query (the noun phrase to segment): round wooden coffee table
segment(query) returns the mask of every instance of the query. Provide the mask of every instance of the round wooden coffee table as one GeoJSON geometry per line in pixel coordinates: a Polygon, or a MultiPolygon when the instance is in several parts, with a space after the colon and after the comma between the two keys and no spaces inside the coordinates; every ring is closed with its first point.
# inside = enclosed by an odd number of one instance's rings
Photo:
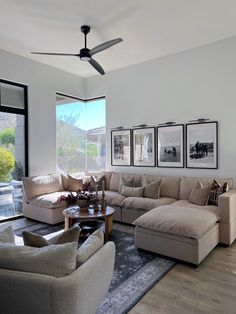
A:
{"type": "Polygon", "coordinates": [[[69,213],[68,208],[63,211],[63,214],[65,218],[65,230],[67,230],[72,226],[73,222],[73,220],[90,220],[94,219],[103,218],[105,222],[105,240],[108,240],[108,236],[111,231],[112,231],[113,215],[115,211],[115,209],[109,206],[106,207],[106,212],[104,213],[100,212],[96,212],[92,209],[89,208],[87,211],[82,211],[80,210],[75,213],[70,212],[69,213]]]}

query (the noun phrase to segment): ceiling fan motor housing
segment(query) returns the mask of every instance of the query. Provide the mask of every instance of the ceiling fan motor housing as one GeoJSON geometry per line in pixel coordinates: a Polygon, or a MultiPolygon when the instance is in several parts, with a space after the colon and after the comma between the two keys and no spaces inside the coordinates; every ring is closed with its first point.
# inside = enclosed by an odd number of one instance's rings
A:
{"type": "Polygon", "coordinates": [[[80,59],[83,61],[88,61],[92,58],[91,57],[89,53],[90,50],[88,48],[84,48],[80,50],[80,59]]]}

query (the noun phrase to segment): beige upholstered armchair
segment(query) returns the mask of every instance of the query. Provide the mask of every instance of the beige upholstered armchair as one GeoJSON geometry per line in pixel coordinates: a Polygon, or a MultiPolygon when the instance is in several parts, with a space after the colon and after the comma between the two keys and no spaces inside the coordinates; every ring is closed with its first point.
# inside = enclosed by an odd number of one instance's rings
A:
{"type": "Polygon", "coordinates": [[[108,242],[83,264],[67,277],[55,278],[50,276],[11,270],[4,269],[0,269],[0,312],[3,314],[59,314],[95,314],[98,307],[104,298],[108,290],[112,276],[114,266],[115,250],[115,246],[113,242],[108,242]]]}

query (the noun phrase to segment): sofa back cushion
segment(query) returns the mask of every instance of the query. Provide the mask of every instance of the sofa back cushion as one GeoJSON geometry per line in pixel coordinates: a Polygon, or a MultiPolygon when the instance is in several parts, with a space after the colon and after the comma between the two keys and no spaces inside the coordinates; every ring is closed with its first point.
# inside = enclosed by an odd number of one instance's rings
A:
{"type": "MultiPolygon", "coordinates": [[[[208,178],[190,177],[185,177],[185,176],[181,178],[180,186],[180,190],[179,199],[182,200],[189,200],[190,195],[193,188],[197,181],[204,185],[213,183],[214,178],[208,178]]],[[[218,178],[214,180],[218,180],[216,181],[223,185],[226,181],[228,184],[229,191],[233,186],[233,179],[231,178],[218,178]]]]}
{"type": "Polygon", "coordinates": [[[119,192],[121,183],[121,179],[122,175],[121,173],[112,172],[111,175],[110,181],[109,190],[117,192],[119,192]]]}
{"type": "Polygon", "coordinates": [[[160,197],[166,197],[170,198],[179,199],[180,183],[181,178],[179,177],[162,177],[162,180],[160,190],[160,197]]]}
{"type": "Polygon", "coordinates": [[[109,190],[111,176],[112,172],[108,171],[102,171],[101,174],[105,176],[105,177],[106,187],[105,185],[106,190],[109,190]]]}
{"type": "Polygon", "coordinates": [[[49,193],[61,191],[63,190],[62,180],[60,174],[51,174],[49,175],[45,175],[33,177],[24,177],[23,179],[23,183],[26,195],[28,199],[31,199],[37,196],[49,193]]]}
{"type": "Polygon", "coordinates": [[[72,273],[76,268],[77,242],[73,242],[71,243],[62,244],[56,245],[52,245],[39,248],[36,248],[24,246],[17,246],[13,244],[0,244],[0,268],[8,269],[41,274],[47,275],[55,277],[63,277],[68,275],[72,273]]]}

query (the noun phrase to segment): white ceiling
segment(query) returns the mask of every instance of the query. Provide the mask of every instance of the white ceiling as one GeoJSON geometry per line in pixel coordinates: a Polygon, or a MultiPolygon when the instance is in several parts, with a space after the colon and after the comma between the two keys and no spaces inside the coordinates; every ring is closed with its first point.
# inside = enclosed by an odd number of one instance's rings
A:
{"type": "Polygon", "coordinates": [[[81,25],[86,24],[91,26],[91,33],[87,36],[89,49],[105,41],[119,37],[123,37],[124,41],[109,49],[94,56],[97,61],[101,64],[106,72],[167,55],[216,41],[236,35],[236,0],[96,0],[0,0],[0,48],[64,70],[83,77],[97,75],[96,71],[86,62],[82,62],[76,57],[42,56],[30,55],[31,51],[77,53],[84,45],[84,38],[80,30],[81,25]]]}

